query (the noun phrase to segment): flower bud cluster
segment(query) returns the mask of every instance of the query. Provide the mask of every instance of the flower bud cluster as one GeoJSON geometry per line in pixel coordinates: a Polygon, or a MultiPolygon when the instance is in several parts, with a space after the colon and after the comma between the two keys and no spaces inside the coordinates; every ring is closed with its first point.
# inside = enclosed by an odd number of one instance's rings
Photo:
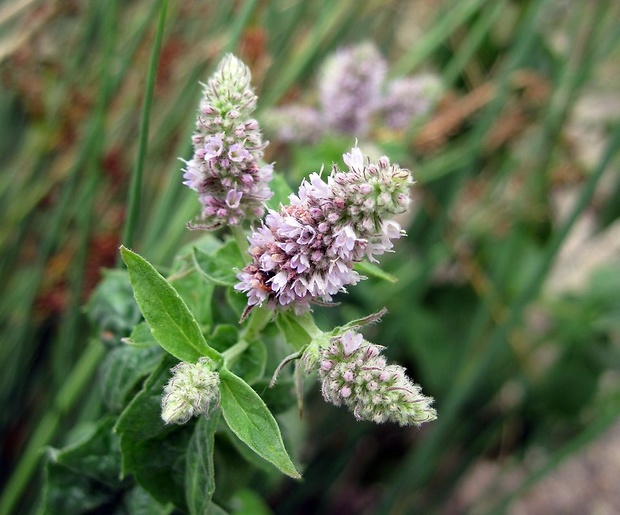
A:
{"type": "Polygon", "coordinates": [[[162,399],[162,411],[161,416],[166,424],[172,423],[183,424],[193,417],[202,414],[208,414],[212,407],[217,407],[220,397],[219,388],[219,374],[213,370],[213,363],[207,358],[203,357],[195,364],[181,362],[172,369],[172,377],[164,388],[164,393],[162,399]]]}
{"type": "Polygon", "coordinates": [[[268,186],[272,173],[272,165],[261,165],[264,147],[258,122],[250,116],[256,106],[257,98],[251,86],[251,75],[249,69],[231,53],[222,59],[215,73],[204,87],[195,132],[192,139],[194,154],[184,170],[184,183],[199,194],[199,199],[203,207],[201,215],[196,226],[203,229],[215,229],[224,225],[238,225],[247,219],[252,220],[262,217],[264,211],[263,202],[269,199],[272,193],[268,186]]]}
{"type": "Polygon", "coordinates": [[[272,308],[291,305],[298,313],[308,310],[310,301],[331,302],[332,296],[348,285],[356,284],[362,277],[353,270],[353,265],[366,257],[376,262],[375,257],[393,248],[392,240],[400,237],[403,233],[398,223],[385,217],[405,211],[410,201],[409,188],[413,181],[409,171],[392,164],[386,156],[382,157],[375,163],[365,162],[360,149],[356,147],[342,157],[349,170],[343,173],[335,165],[326,183],[317,173],[311,174],[308,181],[302,182],[297,195],[290,195],[290,204],[268,214],[262,226],[249,237],[252,262],[237,276],[240,281],[235,288],[248,294],[250,307],[267,301],[272,308]]]}
{"type": "Polygon", "coordinates": [[[389,421],[397,423],[402,426],[417,425],[436,419],[436,411],[431,406],[433,399],[422,394],[420,387],[412,382],[406,375],[403,367],[396,365],[388,365],[381,353],[381,347],[365,341],[360,333],[350,330],[342,335],[332,339],[331,343],[320,350],[319,367],[319,377],[323,396],[326,401],[338,406],[346,405],[358,420],[365,420],[381,423],[389,421]]]}

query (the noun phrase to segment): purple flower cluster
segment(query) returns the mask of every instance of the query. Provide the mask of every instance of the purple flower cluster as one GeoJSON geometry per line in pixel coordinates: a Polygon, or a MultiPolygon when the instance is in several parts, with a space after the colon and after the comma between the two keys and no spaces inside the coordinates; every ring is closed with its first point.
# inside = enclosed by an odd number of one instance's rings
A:
{"type": "Polygon", "coordinates": [[[427,115],[435,106],[442,92],[442,86],[438,77],[430,73],[416,76],[399,78],[388,83],[386,93],[381,105],[382,115],[386,126],[392,129],[401,130],[407,129],[413,120],[427,115]]]}
{"type": "Polygon", "coordinates": [[[320,107],[316,109],[298,104],[286,105],[267,111],[264,119],[266,131],[275,139],[284,142],[299,142],[314,143],[326,133],[341,133],[363,138],[368,134],[374,121],[390,129],[404,130],[417,118],[427,114],[436,104],[442,92],[441,80],[435,75],[427,74],[398,78],[386,84],[387,63],[373,43],[366,42],[340,49],[326,58],[320,70],[318,83],[320,107]]]}
{"type": "Polygon", "coordinates": [[[387,70],[387,63],[373,43],[366,42],[356,46],[340,49],[326,59],[322,67],[319,82],[320,101],[323,114],[327,126],[337,132],[364,137],[370,129],[371,117],[381,102],[381,89],[387,70]]]}
{"type": "Polygon", "coordinates": [[[393,248],[392,240],[404,234],[394,220],[385,220],[386,216],[405,211],[410,201],[409,188],[413,181],[409,171],[391,164],[387,157],[381,157],[376,163],[366,162],[359,148],[355,147],[343,156],[348,172],[341,172],[336,165],[325,183],[318,173],[311,174],[308,181],[302,182],[297,195],[290,195],[290,204],[277,211],[269,211],[264,224],[249,236],[251,261],[237,277],[241,281],[234,288],[247,293],[249,307],[267,302],[271,307],[290,306],[298,313],[308,310],[310,301],[331,302],[332,296],[348,285],[354,285],[362,278],[353,268],[354,263],[366,258],[376,262],[375,257],[393,248]]]}
{"type": "Polygon", "coordinates": [[[406,375],[403,367],[396,365],[388,365],[385,358],[381,355],[381,347],[365,341],[362,335],[352,330],[332,339],[329,345],[319,351],[319,377],[323,396],[325,400],[337,406],[346,405],[358,420],[367,420],[379,423],[390,421],[403,425],[418,425],[436,419],[436,411],[431,406],[433,399],[422,394],[420,387],[412,382],[406,375]]]}
{"type": "Polygon", "coordinates": [[[312,108],[298,104],[290,104],[278,108],[269,110],[265,112],[261,120],[266,132],[271,133],[277,141],[287,143],[295,141],[301,141],[311,143],[316,143],[322,134],[324,122],[319,112],[312,108]]]}
{"type": "Polygon", "coordinates": [[[250,116],[256,106],[257,98],[251,86],[251,75],[249,69],[232,54],[228,54],[221,61],[215,73],[204,87],[196,128],[193,138],[194,154],[184,170],[184,184],[198,192],[203,211],[195,227],[210,230],[226,225],[239,225],[245,220],[253,220],[262,217],[264,210],[263,203],[271,197],[272,193],[268,186],[272,173],[272,165],[261,164],[264,146],[258,122],[250,116]]]}

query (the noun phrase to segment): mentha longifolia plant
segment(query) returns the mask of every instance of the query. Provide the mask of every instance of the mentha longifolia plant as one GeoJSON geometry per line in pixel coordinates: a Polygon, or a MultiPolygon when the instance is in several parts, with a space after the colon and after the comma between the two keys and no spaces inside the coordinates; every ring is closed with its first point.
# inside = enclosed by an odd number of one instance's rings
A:
{"type": "Polygon", "coordinates": [[[134,384],[111,402],[120,414],[114,428],[120,439],[122,471],[159,502],[171,502],[179,509],[199,514],[226,507],[226,493],[214,490],[219,440],[226,437],[246,460],[253,460],[251,451],[291,477],[301,477],[288,452],[274,414],[302,399],[305,378],[317,378],[325,402],[346,407],[357,420],[418,426],[437,417],[431,401],[406,374],[404,367],[387,363],[380,346],[365,340],[360,330],[365,324],[378,321],[383,311],[324,332],[313,322],[312,305],[331,305],[335,296],[363,279],[358,265],[393,250],[394,242],[405,234],[393,217],[405,211],[410,203],[411,174],[384,156],[373,162],[356,146],[343,155],[344,169],[334,164],[330,172],[312,173],[293,194],[270,164],[262,162],[265,145],[257,120],[251,117],[257,103],[248,67],[229,53],[205,85],[193,137],[193,156],[184,165],[184,183],[198,194],[202,211],[188,227],[208,232],[179,254],[166,279],[140,255],[121,247],[136,301],[144,319],[114,352],[143,353],[124,369],[134,384]],[[162,469],[167,459],[173,463],[174,478],[162,469]],[[222,228],[228,236],[218,240],[210,231],[222,228]],[[176,449],[177,454],[166,458],[163,449],[176,449]]]}

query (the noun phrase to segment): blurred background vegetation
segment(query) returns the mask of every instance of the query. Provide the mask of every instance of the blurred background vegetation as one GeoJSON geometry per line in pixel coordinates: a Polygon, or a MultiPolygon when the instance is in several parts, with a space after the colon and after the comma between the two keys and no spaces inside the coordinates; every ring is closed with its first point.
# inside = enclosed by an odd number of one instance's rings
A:
{"type": "MultiPolygon", "coordinates": [[[[181,244],[196,236],[184,228],[198,208],[194,194],[182,185],[179,156],[188,157],[200,85],[225,51],[233,51],[251,67],[261,109],[312,94],[319,63],[338,47],[370,39],[380,48],[395,76],[430,70],[441,76],[447,90],[433,116],[404,134],[377,130],[372,137],[376,147],[415,173],[414,212],[404,223],[409,234],[381,264],[399,280],[394,284],[370,280],[354,288],[338,310],[318,310],[319,321],[340,322],[387,307],[390,315],[367,332],[370,340],[383,344],[436,401],[439,420],[419,430],[358,423],[345,411],[326,406],[315,392],[306,415],[301,458],[305,466],[304,482],[255,479],[254,486],[275,513],[446,513],[511,511],[517,513],[587,512],[599,505],[611,513],[620,510],[617,481],[620,459],[603,450],[594,465],[610,477],[571,470],[551,492],[535,494],[560,464],[584,458],[593,445],[618,445],[617,415],[620,411],[620,201],[619,147],[620,4],[612,0],[476,0],[171,1],[156,76],[139,220],[133,247],[154,263],[166,266],[181,244]]],[[[156,1],[6,0],[0,3],[0,261],[1,457],[0,476],[6,498],[13,497],[22,512],[30,512],[41,486],[37,463],[44,445],[62,445],[75,421],[86,420],[97,393],[91,386],[102,354],[82,309],[105,268],[115,267],[124,222],[130,176],[135,165],[147,70],[161,4],[156,1]]],[[[345,137],[303,147],[272,145],[267,156],[294,189],[303,175],[337,159],[354,144],[345,137]]]]}

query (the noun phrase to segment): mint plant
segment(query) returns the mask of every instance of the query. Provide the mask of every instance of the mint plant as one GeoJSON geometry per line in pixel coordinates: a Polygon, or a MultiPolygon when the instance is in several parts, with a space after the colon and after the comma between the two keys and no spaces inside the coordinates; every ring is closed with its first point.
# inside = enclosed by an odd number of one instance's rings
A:
{"type": "MultiPolygon", "coordinates": [[[[251,86],[249,68],[229,53],[205,86],[193,138],[194,156],[184,164],[184,183],[197,192],[202,209],[189,228],[207,233],[179,252],[171,268],[163,274],[141,256],[124,246],[121,251],[136,302],[143,318],[129,334],[108,339],[110,350],[102,366],[102,399],[106,408],[99,423],[69,448],[49,452],[48,483],[43,505],[47,512],[71,512],[73,499],[58,494],[74,475],[73,488],[97,507],[119,505],[129,512],[167,513],[175,509],[193,514],[224,513],[243,484],[243,476],[219,481],[218,466],[231,459],[242,459],[260,469],[277,470],[293,478],[301,478],[300,467],[275,416],[302,403],[307,379],[317,378],[325,401],[348,408],[356,419],[416,426],[437,418],[430,399],[406,374],[403,367],[387,363],[381,347],[365,340],[360,332],[365,324],[377,322],[385,311],[327,330],[320,329],[313,318],[312,305],[333,305],[336,296],[365,278],[359,271],[381,274],[376,257],[393,250],[394,242],[405,233],[392,217],[408,209],[412,174],[384,156],[373,162],[356,146],[343,155],[346,171],[333,164],[331,174],[313,173],[293,194],[271,165],[262,162],[264,146],[258,122],[251,115],[258,101],[251,86]],[[211,232],[221,228],[219,239],[211,232]]],[[[91,306],[91,315],[98,324],[109,317],[102,306],[91,306]]],[[[115,288],[104,282],[99,289],[111,293],[115,288]]]]}
{"type": "Polygon", "coordinates": [[[318,101],[316,106],[310,101],[289,103],[267,110],[264,116],[265,127],[268,135],[279,142],[288,143],[317,143],[321,138],[337,135],[349,135],[364,141],[377,131],[405,131],[413,124],[420,122],[434,110],[445,88],[439,76],[429,72],[418,73],[414,75],[388,78],[388,63],[374,43],[367,41],[357,44],[340,48],[326,57],[320,67],[314,94],[318,101]]]}

